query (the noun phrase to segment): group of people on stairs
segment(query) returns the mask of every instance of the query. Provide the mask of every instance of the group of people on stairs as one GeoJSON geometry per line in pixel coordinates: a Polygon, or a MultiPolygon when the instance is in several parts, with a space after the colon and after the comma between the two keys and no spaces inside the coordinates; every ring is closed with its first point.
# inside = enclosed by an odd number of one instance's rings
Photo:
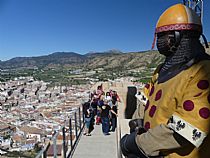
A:
{"type": "Polygon", "coordinates": [[[98,125],[102,124],[102,131],[104,135],[110,135],[110,132],[115,132],[116,127],[117,125],[118,107],[118,103],[120,100],[120,99],[116,91],[110,90],[109,91],[105,93],[103,90],[102,85],[101,85],[97,87],[97,90],[94,90],[91,94],[90,99],[89,101],[84,103],[83,106],[83,111],[85,122],[85,130],[83,134],[87,136],[91,136],[91,133],[94,128],[94,125],[98,125]]]}

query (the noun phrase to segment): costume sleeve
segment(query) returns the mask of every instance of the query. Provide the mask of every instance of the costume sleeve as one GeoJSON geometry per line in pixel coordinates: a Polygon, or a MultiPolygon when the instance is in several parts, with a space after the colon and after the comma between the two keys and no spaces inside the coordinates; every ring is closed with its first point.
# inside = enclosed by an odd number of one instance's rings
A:
{"type": "Polygon", "coordinates": [[[143,150],[146,155],[151,156],[158,156],[164,153],[164,155],[166,155],[171,152],[174,148],[175,149],[186,146],[192,146],[189,142],[184,139],[184,138],[177,134],[166,125],[161,124],[161,125],[154,127],[156,128],[150,129],[147,132],[140,135],[137,135],[136,139],[136,143],[141,150],[143,150]]]}
{"type": "Polygon", "coordinates": [[[190,79],[185,89],[183,89],[183,95],[180,100],[180,102],[178,99],[178,105],[177,109],[173,114],[170,121],[169,126],[172,129],[177,133],[193,144],[194,146],[199,147],[202,143],[204,139],[209,132],[210,118],[210,80],[209,70],[206,69],[202,67],[196,73],[196,74],[190,76],[190,79]]]}

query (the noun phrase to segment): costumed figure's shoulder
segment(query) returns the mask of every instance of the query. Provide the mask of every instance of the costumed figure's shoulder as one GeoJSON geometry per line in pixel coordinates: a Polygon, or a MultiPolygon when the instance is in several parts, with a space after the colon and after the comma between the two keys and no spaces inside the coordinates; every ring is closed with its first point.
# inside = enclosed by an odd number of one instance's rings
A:
{"type": "Polygon", "coordinates": [[[199,65],[203,68],[206,69],[207,67],[208,71],[210,71],[209,67],[210,69],[210,55],[208,60],[202,60],[197,64],[199,65]]]}
{"type": "Polygon", "coordinates": [[[189,69],[188,73],[191,78],[193,78],[197,76],[210,76],[210,60],[202,60],[192,65],[189,69]]]}
{"type": "Polygon", "coordinates": [[[199,65],[200,63],[200,70],[204,71],[202,72],[208,74],[209,77],[210,75],[210,59],[208,60],[204,60],[200,61],[199,65]]]}

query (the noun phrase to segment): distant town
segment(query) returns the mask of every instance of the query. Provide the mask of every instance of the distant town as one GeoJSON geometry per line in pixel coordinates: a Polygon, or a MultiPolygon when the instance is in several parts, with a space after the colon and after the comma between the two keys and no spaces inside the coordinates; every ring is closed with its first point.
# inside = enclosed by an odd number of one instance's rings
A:
{"type": "MultiPolygon", "coordinates": [[[[78,109],[82,104],[90,99],[90,95],[99,81],[92,81],[85,84],[70,85],[66,86],[59,84],[53,86],[48,82],[37,80],[30,76],[31,77],[16,77],[13,79],[8,80],[4,82],[0,82],[0,155],[7,157],[36,157],[42,148],[51,142],[53,143],[53,138],[56,132],[56,140],[58,143],[57,149],[59,150],[58,153],[61,153],[63,137],[62,130],[64,128],[69,132],[69,119],[75,117],[74,115],[78,109]]],[[[125,77],[123,78],[119,78],[108,82],[108,84],[113,84],[117,82],[124,82],[135,80],[133,77],[125,77]]],[[[53,146],[50,146],[52,150],[48,149],[48,156],[53,156],[53,146]]],[[[74,139],[75,135],[75,128],[73,127],[73,134],[70,139],[74,139]]],[[[69,133],[66,133],[66,137],[70,137],[69,133]]],[[[76,125],[74,121],[73,126],[76,125]]]]}
{"type": "MultiPolygon", "coordinates": [[[[90,85],[77,85],[69,87],[67,86],[62,86],[48,87],[48,83],[41,81],[35,81],[33,77],[19,77],[6,82],[0,82],[0,154],[3,154],[7,153],[3,150],[16,151],[27,151],[35,148],[35,145],[42,146],[53,137],[54,132],[59,131],[61,127],[65,125],[66,121],[71,115],[74,110],[81,105],[83,101],[87,101],[89,97],[90,93],[90,85]]],[[[31,152],[30,155],[34,155],[31,152]]]]}

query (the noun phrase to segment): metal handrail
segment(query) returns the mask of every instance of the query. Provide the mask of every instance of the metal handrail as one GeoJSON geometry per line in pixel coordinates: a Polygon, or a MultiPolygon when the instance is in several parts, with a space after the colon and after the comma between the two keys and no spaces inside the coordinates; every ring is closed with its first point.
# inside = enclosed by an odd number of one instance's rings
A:
{"type": "MultiPolygon", "coordinates": [[[[83,129],[84,127],[84,119],[83,110],[81,114],[81,110],[79,107],[77,110],[79,114],[79,125],[78,127],[77,121],[77,117],[76,112],[74,116],[75,120],[75,141],[73,142],[72,137],[72,133],[71,129],[70,131],[71,142],[70,140],[71,151],[70,149],[68,156],[67,154],[67,158],[71,157],[75,148],[77,143],[78,143],[80,137],[83,129]],[[77,128],[79,127],[79,132],[77,128]]],[[[69,124],[72,126],[72,123],[71,120],[69,124]]]]}
{"type": "MultiPolygon", "coordinates": [[[[80,106],[76,111],[75,109],[74,115],[70,118],[69,121],[69,132],[70,136],[69,139],[71,140],[67,140],[66,135],[66,133],[65,126],[62,127],[63,141],[63,156],[64,158],[68,157],[67,158],[71,157],[71,156],[81,134],[84,127],[84,119],[83,112],[81,112],[80,106]],[[73,116],[74,116],[74,123],[75,137],[73,142],[73,134],[72,129],[73,129],[72,125],[73,116]],[[68,151],[68,145],[69,145],[68,141],[70,141],[70,147],[68,151]],[[79,115],[79,117],[76,116],[79,115]],[[79,123],[78,121],[79,118],[79,123]]],[[[46,145],[45,145],[43,149],[39,152],[35,158],[39,158],[43,156],[45,158],[47,158],[47,152],[50,146],[50,142],[46,145]]],[[[57,157],[57,144],[56,146],[57,137],[59,133],[59,131],[57,132],[55,132],[53,138],[52,137],[54,148],[53,146],[54,152],[54,157],[57,157]]]]}
{"type": "Polygon", "coordinates": [[[47,151],[50,145],[50,141],[48,144],[44,146],[44,147],[38,154],[35,158],[39,158],[43,155],[44,158],[47,158],[47,151]]]}

